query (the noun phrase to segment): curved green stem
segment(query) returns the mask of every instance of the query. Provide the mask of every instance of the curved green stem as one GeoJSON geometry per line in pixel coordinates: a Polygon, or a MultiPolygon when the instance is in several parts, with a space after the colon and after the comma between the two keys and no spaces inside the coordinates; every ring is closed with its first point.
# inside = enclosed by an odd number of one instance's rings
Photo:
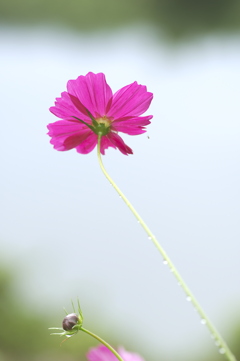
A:
{"type": "Polygon", "coordinates": [[[184,291],[187,297],[187,300],[191,302],[193,306],[196,310],[201,318],[201,322],[206,325],[210,332],[220,353],[225,355],[226,358],[230,361],[236,361],[235,357],[222,337],[213,324],[207,316],[198,302],[184,281],[180,275],[172,262],[151,231],[137,212],[129,201],[108,174],[103,165],[101,157],[100,149],[101,133],[98,137],[98,145],[97,149],[98,159],[101,169],[108,180],[112,185],[117,192],[124,201],[136,218],[143,228],[158,250],[163,257],[164,263],[168,265],[171,271],[184,291]]]}
{"type": "Polygon", "coordinates": [[[112,346],[111,346],[105,341],[95,334],[88,330],[82,327],[81,328],[80,330],[86,333],[96,339],[105,346],[117,357],[119,361],[124,361],[121,357],[112,346]]]}

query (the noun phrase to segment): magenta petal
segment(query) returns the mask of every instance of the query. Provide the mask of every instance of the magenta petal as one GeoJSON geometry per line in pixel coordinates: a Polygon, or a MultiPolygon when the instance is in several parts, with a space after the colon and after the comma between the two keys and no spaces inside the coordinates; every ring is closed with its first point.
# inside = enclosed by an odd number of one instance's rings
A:
{"type": "Polygon", "coordinates": [[[126,120],[120,121],[122,120],[113,121],[112,125],[112,129],[116,131],[118,131],[131,135],[137,135],[146,132],[145,126],[151,123],[150,120],[153,116],[148,116],[144,117],[139,117],[133,118],[126,120]]]}
{"type": "MultiPolygon", "coordinates": [[[[115,355],[106,347],[102,345],[99,346],[94,348],[90,349],[86,356],[88,361],[117,361],[117,359],[115,355]]],[[[126,351],[123,347],[118,347],[117,351],[124,361],[144,361],[144,359],[139,355],[138,354],[126,351]]]]}
{"type": "Polygon", "coordinates": [[[69,93],[77,98],[90,112],[94,117],[100,117],[105,115],[106,113],[107,106],[112,97],[112,90],[106,82],[105,75],[102,73],[95,74],[90,72],[85,76],[79,76],[76,80],[72,80],[68,81],[67,85],[67,89],[69,93]]]}
{"type": "Polygon", "coordinates": [[[62,119],[54,123],[48,125],[49,132],[48,135],[52,138],[50,143],[53,144],[55,149],[63,151],[75,148],[79,153],[86,154],[93,150],[97,144],[98,138],[97,134],[101,131],[97,123],[101,123],[109,126],[108,133],[101,138],[101,143],[100,150],[103,155],[108,147],[117,148],[125,155],[132,154],[132,149],[126,145],[117,132],[122,132],[131,135],[137,135],[145,132],[145,127],[150,123],[151,115],[143,117],[139,116],[147,110],[153,97],[152,93],[148,92],[146,87],[135,82],[124,87],[113,95],[110,87],[106,82],[105,75],[102,73],[95,74],[90,72],[85,76],[80,76],[75,80],[70,80],[67,85],[67,92],[62,92],[61,97],[56,99],[55,105],[49,109],[54,115],[62,119]]]}
{"type": "Polygon", "coordinates": [[[150,120],[154,117],[151,115],[147,116],[139,117],[128,117],[117,119],[115,119],[112,123],[112,125],[117,125],[115,126],[122,124],[127,124],[132,125],[130,124],[137,126],[145,126],[151,123],[150,120]]]}
{"type": "Polygon", "coordinates": [[[65,120],[60,120],[53,123],[48,124],[47,129],[48,127],[49,131],[47,134],[52,137],[55,136],[55,137],[58,136],[66,134],[71,134],[77,132],[78,132],[84,129],[86,130],[88,128],[84,124],[76,120],[71,121],[65,120]]]}
{"type": "Polygon", "coordinates": [[[111,132],[105,136],[102,137],[101,141],[101,145],[100,149],[102,154],[105,154],[105,149],[107,149],[109,147],[118,148],[124,155],[133,154],[133,152],[131,148],[126,145],[121,137],[117,134],[113,132],[111,132]]]}
{"type": "Polygon", "coordinates": [[[109,148],[110,147],[114,148],[115,149],[118,147],[110,141],[112,140],[109,139],[109,135],[106,136],[103,136],[101,139],[100,150],[101,154],[105,155],[105,150],[109,148]]]}
{"type": "Polygon", "coordinates": [[[89,136],[82,142],[76,148],[77,152],[83,154],[87,154],[93,150],[97,144],[98,140],[98,136],[94,133],[91,131],[90,130],[89,136]]]}
{"type": "Polygon", "coordinates": [[[147,87],[137,84],[139,83],[135,82],[122,88],[114,94],[111,107],[107,115],[115,119],[124,117],[128,116],[132,116],[136,117],[144,113],[148,108],[151,102],[153,97],[153,93],[147,92],[147,87]]]}
{"type": "Polygon", "coordinates": [[[80,111],[75,105],[67,92],[62,92],[60,98],[56,98],[55,105],[56,106],[51,107],[50,110],[54,115],[62,119],[70,118],[74,116],[81,119],[85,117],[86,119],[86,117],[85,113],[80,111]]]}
{"type": "Polygon", "coordinates": [[[49,136],[52,137],[50,143],[54,145],[54,149],[56,149],[60,151],[64,151],[69,150],[76,147],[88,137],[91,132],[91,130],[81,123],[62,120],[48,125],[49,132],[48,133],[49,136]]]}
{"type": "Polygon", "coordinates": [[[90,349],[86,356],[88,361],[116,361],[118,360],[114,354],[106,347],[102,345],[99,346],[94,348],[92,348],[90,349]]]}
{"type": "Polygon", "coordinates": [[[85,133],[80,134],[82,133],[76,134],[69,136],[63,136],[51,139],[50,143],[54,145],[54,149],[56,149],[60,151],[66,151],[72,149],[76,147],[87,138],[88,138],[89,134],[88,130],[87,132],[86,130],[85,133]]]}
{"type": "Polygon", "coordinates": [[[123,347],[119,347],[118,350],[119,355],[123,358],[124,361],[144,361],[144,359],[139,355],[138,354],[126,351],[123,347]]]}

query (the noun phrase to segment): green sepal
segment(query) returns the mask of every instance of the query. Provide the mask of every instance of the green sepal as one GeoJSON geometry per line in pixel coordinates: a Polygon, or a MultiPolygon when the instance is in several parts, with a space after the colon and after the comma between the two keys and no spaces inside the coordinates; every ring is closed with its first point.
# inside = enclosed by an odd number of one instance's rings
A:
{"type": "Polygon", "coordinates": [[[76,119],[85,125],[93,131],[95,132],[94,127],[89,124],[86,122],[74,116],[71,116],[76,119]]]}
{"type": "Polygon", "coordinates": [[[99,123],[91,116],[91,113],[89,113],[90,118],[91,117],[93,126],[91,125],[81,119],[78,118],[74,116],[71,116],[82,123],[92,130],[95,134],[99,135],[100,133],[103,136],[108,134],[110,130],[110,126],[106,127],[107,126],[103,123],[99,123]]]}
{"type": "Polygon", "coordinates": [[[103,123],[97,123],[96,121],[97,124],[94,129],[95,130],[93,130],[95,134],[103,136],[108,134],[110,130],[110,126],[106,127],[107,126],[103,123]]]}
{"type": "MultiPolygon", "coordinates": [[[[66,329],[55,327],[48,328],[51,330],[59,330],[63,332],[55,333],[51,333],[51,335],[55,335],[62,336],[71,337],[76,334],[81,330],[83,323],[83,314],[80,305],[79,299],[77,300],[78,308],[78,314],[76,313],[74,305],[72,300],[73,311],[74,309],[74,314],[77,318],[76,324],[70,329],[66,329]]],[[[70,314],[68,314],[66,310],[64,308],[64,310],[67,315],[64,319],[69,315],[70,316],[72,315],[70,314]]]]}

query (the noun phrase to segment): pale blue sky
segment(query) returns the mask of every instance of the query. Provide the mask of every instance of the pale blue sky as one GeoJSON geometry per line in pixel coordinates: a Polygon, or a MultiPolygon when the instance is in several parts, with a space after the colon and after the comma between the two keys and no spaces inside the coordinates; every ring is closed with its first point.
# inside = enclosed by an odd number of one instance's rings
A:
{"type": "Polygon", "coordinates": [[[136,352],[157,354],[161,352],[171,361],[179,354],[188,354],[186,348],[215,350],[209,335],[200,322],[159,255],[133,217],[103,176],[97,163],[96,151],[84,157],[74,151],[60,152],[53,150],[46,135],[46,125],[57,120],[48,110],[66,86],[66,82],[90,71],[105,73],[109,84],[114,91],[136,80],[154,93],[154,100],[147,114],[155,115],[147,134],[135,137],[123,136],[124,140],[134,151],[134,155],[127,157],[112,149],[107,150],[103,159],[109,173],[129,198],[155,234],[210,317],[219,328],[222,334],[227,336],[239,312],[240,238],[240,165],[240,110],[239,95],[240,73],[240,38],[212,37],[173,47],[156,41],[153,29],[141,29],[137,27],[107,34],[87,35],[42,28],[30,29],[2,28],[0,65],[1,81],[1,162],[2,174],[0,182],[2,191],[1,212],[1,259],[8,264],[19,268],[19,291],[30,305],[37,303],[40,308],[50,305],[61,314],[62,306],[69,307],[71,298],[80,297],[87,326],[87,317],[103,320],[110,328],[118,326],[119,344],[133,344],[136,352]]]}

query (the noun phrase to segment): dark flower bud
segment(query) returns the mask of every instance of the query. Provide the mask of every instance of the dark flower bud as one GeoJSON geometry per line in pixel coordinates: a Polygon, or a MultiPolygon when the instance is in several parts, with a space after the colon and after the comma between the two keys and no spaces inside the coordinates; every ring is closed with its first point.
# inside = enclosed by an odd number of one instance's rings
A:
{"type": "MultiPolygon", "coordinates": [[[[52,333],[52,335],[57,335],[62,336],[71,337],[76,334],[82,329],[83,319],[83,315],[80,307],[80,303],[78,299],[78,310],[79,314],[77,316],[74,306],[72,302],[74,313],[68,314],[67,315],[63,320],[62,324],[62,328],[54,327],[49,329],[57,330],[59,330],[62,332],[58,333],[52,333]]],[[[66,309],[65,312],[67,313],[66,309]]]]}
{"type": "Polygon", "coordinates": [[[76,313],[73,313],[69,314],[64,318],[62,323],[62,327],[65,331],[69,331],[72,330],[75,325],[79,324],[79,318],[76,313]]]}

